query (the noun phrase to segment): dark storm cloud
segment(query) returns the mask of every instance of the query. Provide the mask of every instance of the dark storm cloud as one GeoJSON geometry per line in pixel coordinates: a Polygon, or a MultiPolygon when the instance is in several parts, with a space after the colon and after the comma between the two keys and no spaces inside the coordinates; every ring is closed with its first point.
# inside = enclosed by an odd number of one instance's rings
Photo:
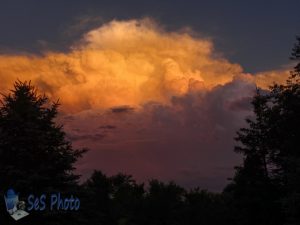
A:
{"type": "Polygon", "coordinates": [[[114,113],[126,113],[134,111],[134,108],[129,106],[117,106],[119,107],[115,107],[111,108],[111,112],[114,113]]]}
{"type": "Polygon", "coordinates": [[[99,129],[103,129],[107,130],[108,128],[108,130],[112,129],[116,129],[116,126],[112,125],[103,125],[105,126],[100,126],[99,129]]]}
{"type": "MultiPolygon", "coordinates": [[[[99,129],[99,125],[112,123],[119,129],[113,129],[101,139],[91,141],[87,138],[73,139],[76,146],[84,146],[91,149],[78,166],[79,171],[84,173],[84,178],[95,169],[99,169],[109,174],[114,174],[120,171],[131,174],[140,181],[146,181],[152,178],[160,179],[165,181],[173,180],[186,187],[192,187],[199,186],[210,190],[219,191],[228,183],[227,179],[233,176],[233,167],[240,164],[240,156],[233,152],[235,132],[245,124],[244,117],[251,115],[251,111],[241,106],[242,110],[232,110],[231,104],[242,101],[243,105],[250,104],[250,100],[255,92],[255,85],[245,74],[234,78],[232,82],[218,86],[210,90],[205,90],[172,98],[171,104],[150,103],[144,104],[142,108],[131,113],[127,113],[117,116],[108,111],[95,118],[92,114],[80,115],[68,127],[78,126],[83,127],[87,124],[90,125],[77,134],[92,133],[99,129]]],[[[101,125],[106,128],[106,125],[101,125]]]]}
{"type": "MultiPolygon", "coordinates": [[[[85,140],[94,141],[98,141],[104,138],[106,136],[103,134],[92,134],[88,135],[88,134],[83,135],[73,134],[71,132],[66,136],[70,139],[68,140],[75,141],[80,141],[85,140]]],[[[81,131],[77,129],[78,130],[74,130],[77,132],[81,131]]]]}

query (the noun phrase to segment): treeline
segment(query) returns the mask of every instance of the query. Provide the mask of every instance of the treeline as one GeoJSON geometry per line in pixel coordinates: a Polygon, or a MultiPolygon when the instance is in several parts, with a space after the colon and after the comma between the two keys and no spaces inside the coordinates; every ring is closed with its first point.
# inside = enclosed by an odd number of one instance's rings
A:
{"type": "Polygon", "coordinates": [[[115,176],[109,177],[98,171],[95,171],[91,178],[83,185],[83,190],[86,195],[84,199],[82,211],[84,218],[90,218],[86,222],[90,224],[184,224],[232,224],[230,216],[231,211],[228,206],[229,201],[221,194],[217,194],[197,189],[187,191],[183,188],[172,182],[168,183],[164,183],[157,180],[151,180],[146,188],[143,184],[138,184],[129,176],[123,174],[119,174],[115,176]]]}
{"type": "MultiPolygon", "coordinates": [[[[296,65],[285,85],[274,84],[268,91],[262,94],[259,88],[252,101],[253,109],[253,117],[247,119],[247,127],[240,129],[237,133],[235,151],[243,155],[243,162],[236,168],[234,176],[222,193],[213,193],[199,189],[187,190],[172,182],[164,183],[154,179],[147,184],[139,184],[128,175],[120,174],[109,177],[99,171],[95,171],[89,179],[83,184],[78,184],[79,176],[74,174],[74,163],[87,151],[84,149],[74,149],[67,139],[62,126],[55,124],[59,103],[50,103],[47,97],[38,94],[36,90],[30,83],[17,81],[11,93],[4,96],[0,108],[0,195],[4,195],[5,190],[12,188],[21,193],[21,198],[33,193],[37,195],[45,193],[61,192],[65,196],[72,194],[80,198],[81,202],[80,210],[75,212],[63,211],[51,211],[31,212],[31,215],[17,222],[21,224],[68,224],[145,225],[187,225],[191,224],[216,225],[300,225],[300,63],[300,37],[297,41],[293,50],[291,59],[296,61],[296,65]]],[[[11,224],[15,223],[6,212],[4,202],[0,200],[0,218],[1,224],[11,224]]]]}

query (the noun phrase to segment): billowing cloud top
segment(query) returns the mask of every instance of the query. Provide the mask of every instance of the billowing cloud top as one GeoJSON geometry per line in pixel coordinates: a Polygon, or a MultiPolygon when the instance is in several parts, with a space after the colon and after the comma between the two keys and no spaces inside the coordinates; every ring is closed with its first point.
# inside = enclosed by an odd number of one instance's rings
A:
{"type": "Polygon", "coordinates": [[[7,89],[15,79],[30,79],[44,91],[54,98],[61,98],[64,108],[76,112],[84,109],[110,107],[117,105],[137,105],[149,101],[168,102],[170,97],[184,94],[204,88],[211,88],[219,84],[223,84],[231,81],[233,76],[241,73],[242,69],[239,65],[230,63],[224,59],[212,57],[213,44],[209,41],[195,38],[186,33],[168,33],[159,28],[156,24],[149,20],[136,21],[132,20],[124,22],[113,21],[84,35],[83,40],[72,48],[69,53],[46,53],[44,57],[32,56],[0,56],[0,69],[1,89],[7,89]]]}
{"type": "Polygon", "coordinates": [[[29,55],[0,55],[0,91],[7,92],[15,80],[30,80],[53,100],[60,99],[64,114],[61,118],[70,137],[77,146],[85,145],[93,149],[79,166],[82,171],[90,171],[95,168],[110,172],[126,171],[143,180],[153,177],[165,179],[174,179],[186,185],[200,185],[218,190],[230,175],[237,160],[232,151],[234,131],[243,124],[244,117],[250,114],[249,102],[256,85],[264,88],[276,81],[283,81],[288,73],[284,71],[276,71],[261,73],[256,76],[244,73],[240,65],[231,63],[214,53],[212,41],[195,37],[186,32],[167,32],[149,19],[142,20],[113,21],[89,32],[66,53],[46,52],[43,56],[29,55]]]}

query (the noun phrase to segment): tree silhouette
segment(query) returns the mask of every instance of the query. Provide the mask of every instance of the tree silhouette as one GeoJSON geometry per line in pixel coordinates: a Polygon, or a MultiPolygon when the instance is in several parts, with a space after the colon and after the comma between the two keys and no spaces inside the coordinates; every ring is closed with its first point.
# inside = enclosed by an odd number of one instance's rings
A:
{"type": "Polygon", "coordinates": [[[300,130],[300,38],[297,38],[297,42],[292,52],[292,59],[298,62],[287,81],[285,85],[274,84],[266,94],[261,94],[259,89],[252,103],[254,108],[254,118],[247,119],[248,127],[240,129],[236,140],[240,143],[234,150],[243,154],[244,158],[243,165],[237,168],[233,184],[226,189],[232,191],[235,202],[240,209],[243,204],[245,210],[240,212],[245,220],[244,224],[300,224],[300,152],[299,148],[300,130]],[[283,213],[285,220],[283,222],[283,213]]]}
{"type": "Polygon", "coordinates": [[[183,224],[190,224],[195,225],[199,224],[214,225],[226,224],[235,225],[234,221],[232,220],[233,216],[233,210],[229,201],[226,195],[219,193],[212,193],[205,190],[201,190],[198,188],[196,188],[186,193],[185,198],[186,196],[185,203],[185,220],[183,224]]]}
{"type": "Polygon", "coordinates": [[[166,184],[157,180],[150,180],[149,185],[148,192],[145,201],[145,212],[147,216],[147,224],[159,225],[166,224],[184,224],[185,217],[184,212],[185,190],[174,182],[170,182],[166,184]]]}
{"type": "Polygon", "coordinates": [[[11,187],[17,190],[22,190],[23,193],[33,192],[38,193],[45,191],[56,190],[64,190],[75,184],[80,176],[73,174],[74,168],[74,164],[80,156],[81,157],[85,150],[74,150],[70,142],[66,140],[66,136],[60,125],[56,125],[55,120],[57,113],[58,103],[50,103],[48,99],[45,95],[39,95],[30,82],[22,82],[18,81],[14,84],[14,88],[9,95],[4,95],[0,108],[0,182],[2,190],[11,187]]]}
{"type": "Polygon", "coordinates": [[[87,194],[84,199],[83,209],[85,216],[90,218],[87,224],[146,224],[142,222],[145,218],[144,209],[143,205],[145,192],[143,184],[137,184],[135,180],[133,180],[131,176],[120,173],[114,176],[109,177],[98,171],[94,171],[91,177],[82,185],[86,194],[87,194]]]}

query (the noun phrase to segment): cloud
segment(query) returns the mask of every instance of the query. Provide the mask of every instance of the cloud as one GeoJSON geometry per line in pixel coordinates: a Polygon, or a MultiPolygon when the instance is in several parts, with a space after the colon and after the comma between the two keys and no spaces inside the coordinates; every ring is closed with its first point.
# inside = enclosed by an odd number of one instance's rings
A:
{"type": "MultiPolygon", "coordinates": [[[[280,69],[282,70],[277,70],[261,72],[256,74],[254,76],[256,84],[260,87],[264,89],[268,89],[269,87],[275,83],[284,84],[287,79],[290,75],[290,73],[288,69],[280,69]]],[[[289,67],[292,68],[292,67],[293,66],[289,67]]]]}
{"type": "Polygon", "coordinates": [[[98,141],[106,136],[103,134],[99,134],[83,135],[76,135],[72,134],[71,136],[70,134],[66,136],[72,141],[86,140],[93,141],[98,141]]]}
{"type": "Polygon", "coordinates": [[[210,41],[192,37],[187,33],[169,33],[164,31],[152,21],[147,20],[113,21],[89,32],[84,35],[81,41],[73,45],[68,53],[62,53],[46,52],[43,57],[32,55],[0,55],[0,77],[2,81],[0,85],[1,90],[8,90],[15,79],[26,80],[30,79],[53,99],[60,98],[63,105],[63,109],[68,112],[78,112],[83,110],[105,108],[123,105],[137,106],[149,101],[155,101],[163,103],[168,103],[171,97],[183,95],[191,91],[195,91],[205,88],[210,88],[230,81],[234,75],[239,74],[243,71],[239,65],[230,63],[225,59],[213,57],[213,46],[210,41]]]}
{"type": "Polygon", "coordinates": [[[100,126],[99,129],[116,129],[116,126],[110,125],[106,125],[104,126],[100,126]]]}
{"type": "Polygon", "coordinates": [[[132,174],[142,182],[154,177],[166,180],[175,180],[186,186],[200,186],[214,190],[221,190],[226,183],[226,179],[232,175],[232,168],[239,163],[239,157],[233,153],[233,138],[237,129],[245,125],[244,118],[251,115],[250,100],[254,93],[256,85],[265,88],[273,82],[283,82],[289,74],[285,71],[273,71],[261,73],[255,75],[244,73],[241,66],[216,55],[210,40],[195,37],[186,32],[167,32],[149,19],[142,20],[113,21],[86,33],[81,40],[71,46],[68,53],[46,52],[43,56],[29,55],[0,55],[0,89],[3,93],[10,90],[15,79],[30,80],[53,100],[60,99],[62,112],[58,122],[63,123],[69,138],[78,147],[88,147],[92,149],[78,165],[78,169],[86,175],[94,169],[101,169],[110,174],[122,171],[132,174]]]}
{"type": "Polygon", "coordinates": [[[183,96],[172,97],[169,104],[154,103],[150,102],[143,105],[140,110],[129,113],[113,113],[109,110],[103,111],[85,111],[74,115],[76,119],[67,122],[65,128],[70,132],[72,127],[81,127],[82,134],[88,132],[92,133],[97,132],[100,124],[110,124],[115,128],[109,131],[101,141],[95,142],[84,139],[75,141],[76,145],[88,147],[92,149],[79,166],[80,171],[92,171],[92,168],[100,169],[109,174],[113,174],[122,171],[131,174],[140,181],[146,181],[151,178],[158,178],[164,180],[174,180],[187,187],[200,186],[211,190],[220,191],[227,182],[227,178],[232,176],[234,165],[239,164],[240,158],[233,151],[235,133],[239,127],[245,125],[244,118],[251,115],[249,97],[255,93],[255,83],[251,82],[240,77],[235,77],[232,82],[215,87],[211,90],[199,93],[189,93],[183,96]],[[235,109],[232,105],[238,105],[235,109]]]}
{"type": "Polygon", "coordinates": [[[111,108],[111,112],[114,113],[125,113],[130,112],[134,110],[134,108],[129,106],[119,106],[111,108]]]}

